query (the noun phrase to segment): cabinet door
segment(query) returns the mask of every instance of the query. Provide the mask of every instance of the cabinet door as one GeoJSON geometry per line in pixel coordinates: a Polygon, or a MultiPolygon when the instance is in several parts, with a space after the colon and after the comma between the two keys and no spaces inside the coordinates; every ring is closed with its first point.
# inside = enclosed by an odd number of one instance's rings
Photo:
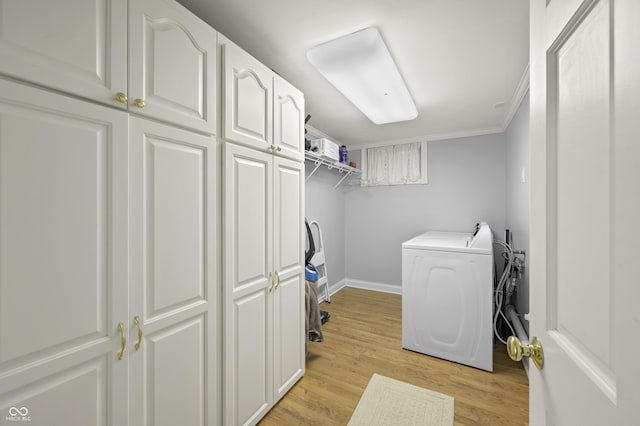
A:
{"type": "MultiPolygon", "coordinates": [[[[126,352],[119,360],[122,339],[117,323],[127,324],[128,296],[128,217],[127,166],[128,116],[124,112],[0,80],[0,331],[0,411],[2,417],[26,416],[35,424],[60,425],[128,425],[128,370],[126,352]]],[[[121,331],[127,339],[127,326],[121,331]]]]}
{"type": "Polygon", "coordinates": [[[127,106],[115,101],[116,92],[126,92],[127,0],[59,0],[55,1],[0,1],[0,73],[114,106],[127,106]]]}
{"type": "Polygon", "coordinates": [[[224,212],[225,217],[224,236],[225,270],[224,275],[224,406],[224,424],[232,425],[255,423],[271,408],[273,399],[272,364],[273,337],[272,332],[272,295],[274,284],[272,266],[272,194],[272,155],[232,144],[227,142],[224,146],[225,155],[224,212]]]}
{"type": "Polygon", "coordinates": [[[216,205],[217,145],[215,139],[140,118],[132,117],[131,122],[130,176],[131,182],[131,305],[128,327],[131,333],[129,352],[131,363],[131,424],[143,426],[206,425],[219,424],[217,389],[217,293],[216,205]],[[138,325],[134,322],[137,315],[143,337],[138,336],[138,325]]]}
{"type": "Polygon", "coordinates": [[[290,84],[278,76],[274,76],[274,94],[273,98],[274,102],[274,143],[277,154],[299,161],[303,161],[304,155],[304,97],[302,93],[290,84]]]}
{"type": "Polygon", "coordinates": [[[151,117],[210,134],[216,134],[216,31],[173,0],[130,0],[129,33],[129,112],[151,117]]]}
{"type": "Polygon", "coordinates": [[[272,72],[266,67],[223,36],[218,37],[222,46],[224,62],[224,81],[223,85],[224,93],[224,109],[223,114],[224,136],[225,140],[234,141],[261,150],[267,150],[272,145],[272,72]]]}
{"type": "Polygon", "coordinates": [[[276,281],[273,293],[274,297],[274,380],[276,401],[286,393],[304,373],[305,361],[305,322],[304,285],[303,276],[305,243],[303,231],[304,211],[304,163],[274,157],[274,218],[273,222],[274,242],[274,265],[276,281]]]}

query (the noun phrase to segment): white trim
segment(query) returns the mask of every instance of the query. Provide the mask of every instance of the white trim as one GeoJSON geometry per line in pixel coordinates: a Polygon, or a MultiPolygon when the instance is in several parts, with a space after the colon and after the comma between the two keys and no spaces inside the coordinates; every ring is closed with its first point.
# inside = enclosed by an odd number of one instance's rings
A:
{"type": "Polygon", "coordinates": [[[404,144],[407,143],[412,143],[426,141],[433,141],[478,136],[503,133],[505,131],[500,127],[496,127],[492,128],[488,128],[448,133],[430,134],[415,137],[368,143],[350,144],[346,145],[351,149],[373,148],[383,146],[404,144]]]}
{"type": "Polygon", "coordinates": [[[342,281],[346,281],[346,287],[358,288],[363,289],[388,293],[402,295],[402,289],[401,285],[397,285],[384,283],[380,283],[346,278],[346,279],[342,281]]]}
{"type": "Polygon", "coordinates": [[[504,132],[506,131],[519,108],[521,104],[529,90],[530,79],[529,76],[529,66],[528,64],[524,71],[520,81],[512,98],[510,104],[510,108],[504,121],[502,127],[504,132]]]}
{"type": "MultiPolygon", "coordinates": [[[[332,296],[336,293],[341,290],[346,286],[346,282],[344,278],[343,280],[338,281],[337,283],[331,284],[329,286],[329,292],[330,296],[332,296]]],[[[325,301],[325,293],[323,292],[318,299],[318,302],[321,303],[325,301]]]]}

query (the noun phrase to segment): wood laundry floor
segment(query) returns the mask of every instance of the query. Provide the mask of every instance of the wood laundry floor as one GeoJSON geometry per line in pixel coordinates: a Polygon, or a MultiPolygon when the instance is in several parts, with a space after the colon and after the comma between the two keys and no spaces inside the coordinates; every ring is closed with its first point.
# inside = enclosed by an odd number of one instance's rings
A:
{"type": "Polygon", "coordinates": [[[332,304],[323,303],[321,309],[331,312],[331,318],[323,327],[325,341],[321,343],[310,343],[305,375],[261,421],[260,425],[346,425],[373,373],[379,374],[455,397],[455,425],[528,425],[528,380],[522,364],[509,360],[504,345],[499,345],[494,352],[494,373],[488,372],[405,350],[401,346],[401,296],[346,287],[331,297],[332,304]]]}

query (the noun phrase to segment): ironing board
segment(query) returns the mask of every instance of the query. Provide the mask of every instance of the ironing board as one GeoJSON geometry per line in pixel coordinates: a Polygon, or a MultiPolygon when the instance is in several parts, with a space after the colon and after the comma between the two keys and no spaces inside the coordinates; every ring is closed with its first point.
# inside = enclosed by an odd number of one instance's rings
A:
{"type": "Polygon", "coordinates": [[[320,298],[322,286],[324,286],[324,301],[330,304],[330,296],[325,254],[324,245],[321,228],[317,221],[313,220],[309,224],[312,233],[316,233],[317,237],[314,236],[314,240],[316,248],[316,251],[310,262],[316,267],[318,274],[318,278],[317,282],[319,299],[318,302],[321,302],[320,298]]]}

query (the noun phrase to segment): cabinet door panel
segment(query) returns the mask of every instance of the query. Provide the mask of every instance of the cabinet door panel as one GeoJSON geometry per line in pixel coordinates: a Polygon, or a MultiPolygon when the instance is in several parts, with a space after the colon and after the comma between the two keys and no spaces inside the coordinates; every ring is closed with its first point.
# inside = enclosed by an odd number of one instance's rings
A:
{"type": "Polygon", "coordinates": [[[240,298],[234,301],[233,314],[236,320],[234,334],[235,346],[237,350],[233,366],[225,366],[233,376],[234,385],[226,389],[225,394],[233,392],[238,396],[230,407],[234,414],[227,413],[227,421],[231,421],[233,415],[233,423],[227,424],[247,424],[260,418],[266,413],[271,406],[272,398],[272,384],[271,380],[272,368],[272,334],[271,327],[272,301],[270,291],[264,289],[240,298]]]}
{"type": "Polygon", "coordinates": [[[274,237],[274,268],[283,279],[303,272],[303,255],[305,250],[303,234],[304,206],[304,164],[280,158],[274,157],[274,219],[273,223],[274,237]]]}
{"type": "Polygon", "coordinates": [[[274,373],[276,400],[283,396],[304,373],[304,353],[305,349],[304,322],[304,282],[302,281],[304,244],[303,233],[304,205],[304,163],[274,157],[274,219],[273,223],[274,235],[274,267],[278,274],[276,280],[277,285],[274,291],[274,358],[274,373]]]}
{"type": "Polygon", "coordinates": [[[224,68],[224,110],[223,114],[224,138],[233,141],[261,150],[267,149],[272,144],[272,80],[271,71],[237,46],[220,35],[220,42],[223,46],[224,68]]]}
{"type": "Polygon", "coordinates": [[[126,32],[127,0],[61,0],[53,2],[11,1],[0,1],[0,73],[115,106],[126,107],[115,100],[115,92],[127,92],[126,68],[127,36],[126,32]]]}
{"type": "Polygon", "coordinates": [[[224,239],[225,267],[224,288],[225,326],[224,340],[225,366],[224,388],[225,424],[243,424],[260,418],[266,413],[272,401],[272,288],[274,283],[271,268],[272,262],[271,201],[272,176],[271,155],[229,143],[224,145],[225,155],[225,214],[224,239]]]}
{"type": "MultiPolygon", "coordinates": [[[[76,398],[65,399],[65,395],[88,394],[77,398],[84,401],[92,394],[94,399],[87,407],[104,407],[111,398],[113,408],[126,413],[127,385],[126,361],[118,361],[116,354],[120,349],[119,321],[126,321],[128,306],[127,247],[128,241],[127,168],[128,119],[126,113],[0,80],[0,237],[0,389],[9,392],[1,397],[15,399],[10,403],[43,407],[38,415],[54,424],[56,414],[69,412],[75,407],[76,398]],[[95,381],[65,377],[49,390],[44,389],[59,372],[99,358],[108,364],[92,373],[95,381]],[[37,395],[45,395],[49,392],[60,405],[44,405],[37,395]],[[105,374],[111,376],[103,391],[96,393],[96,383],[107,383],[105,374]]],[[[117,413],[112,420],[116,424],[126,424],[126,418],[117,413]]]]}
{"type": "Polygon", "coordinates": [[[194,426],[205,425],[205,414],[207,410],[206,388],[204,379],[206,375],[205,363],[206,355],[206,318],[204,314],[193,319],[164,328],[157,332],[148,335],[145,340],[144,359],[144,371],[145,375],[144,422],[140,425],[151,426],[173,426],[177,425],[194,426]]]}
{"type": "Polygon", "coordinates": [[[164,0],[131,0],[130,5],[130,87],[129,94],[130,112],[153,117],[185,127],[215,135],[216,117],[216,31],[193,15],[176,2],[164,0]],[[136,99],[144,100],[144,108],[139,108],[135,103],[136,99]]]}
{"type": "Polygon", "coordinates": [[[109,417],[107,413],[108,404],[105,397],[109,389],[111,380],[107,367],[110,361],[108,356],[104,355],[98,358],[72,367],[59,373],[47,376],[12,393],[0,396],[0,411],[7,422],[2,424],[40,424],[50,426],[87,425],[106,426],[109,417]]]}
{"type": "Polygon", "coordinates": [[[132,424],[141,425],[167,424],[210,425],[218,424],[220,414],[217,403],[217,346],[216,341],[218,286],[216,231],[218,227],[216,220],[216,178],[219,167],[216,163],[218,144],[214,138],[135,117],[131,121],[130,177],[131,207],[131,311],[129,327],[132,334],[130,350],[131,372],[132,424]],[[142,334],[140,346],[136,349],[138,327],[132,320],[138,315],[142,334]]]}
{"type": "Polygon", "coordinates": [[[304,284],[301,273],[285,280],[281,280],[274,293],[274,359],[275,403],[287,392],[304,373],[305,363],[305,341],[306,337],[304,329],[305,320],[304,315],[305,306],[304,301],[304,284]]]}
{"type": "Polygon", "coordinates": [[[278,76],[274,76],[274,144],[280,149],[279,154],[295,160],[302,161],[304,156],[304,97],[301,92],[278,76]]]}
{"type": "Polygon", "coordinates": [[[203,301],[205,297],[205,221],[206,217],[205,202],[206,180],[205,182],[206,147],[195,147],[186,145],[180,140],[167,140],[158,135],[147,133],[144,138],[144,159],[142,164],[145,181],[144,208],[146,257],[144,286],[146,295],[145,310],[149,318],[197,301],[203,301]]]}

